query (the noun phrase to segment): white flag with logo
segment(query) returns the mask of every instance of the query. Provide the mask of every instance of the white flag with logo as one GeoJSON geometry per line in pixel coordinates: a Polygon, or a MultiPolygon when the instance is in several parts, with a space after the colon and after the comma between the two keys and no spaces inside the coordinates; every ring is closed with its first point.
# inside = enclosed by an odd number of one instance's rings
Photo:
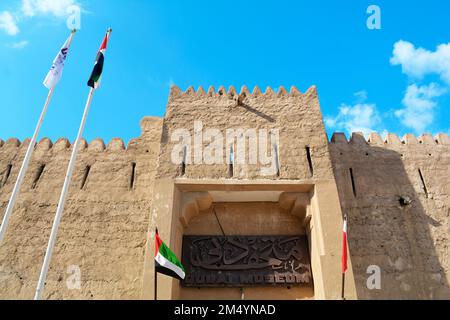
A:
{"type": "Polygon", "coordinates": [[[49,89],[54,88],[60,80],[62,75],[65,62],[69,49],[72,39],[73,33],[66,41],[53,62],[52,66],[44,81],[43,85],[49,89]]]}

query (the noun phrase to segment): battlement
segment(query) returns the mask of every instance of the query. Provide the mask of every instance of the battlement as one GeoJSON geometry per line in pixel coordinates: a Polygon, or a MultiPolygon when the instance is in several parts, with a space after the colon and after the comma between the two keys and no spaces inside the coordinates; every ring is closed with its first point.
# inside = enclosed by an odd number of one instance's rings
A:
{"type": "Polygon", "coordinates": [[[255,86],[252,92],[244,85],[238,93],[234,86],[230,86],[228,90],[223,86],[220,86],[217,91],[213,86],[209,87],[208,91],[205,91],[203,87],[199,87],[197,91],[191,86],[184,92],[177,86],[173,86],[171,87],[169,99],[188,98],[194,98],[199,99],[207,97],[236,99],[243,98],[255,98],[262,97],[271,98],[294,97],[300,97],[305,98],[317,96],[317,90],[315,86],[310,87],[305,93],[301,93],[295,86],[292,86],[289,92],[281,85],[276,92],[271,87],[267,87],[264,94],[258,86],[255,86]]]}
{"type": "MultiPolygon", "coordinates": [[[[128,147],[134,143],[134,139],[130,141],[130,142],[126,148],[124,141],[120,138],[114,138],[106,145],[102,139],[97,138],[93,140],[89,143],[83,138],[81,142],[80,151],[86,150],[92,152],[101,152],[105,151],[110,152],[117,152],[124,151],[128,150],[128,147]]],[[[72,145],[68,139],[64,138],[60,138],[54,143],[48,138],[42,138],[36,145],[36,151],[46,151],[63,152],[69,149],[71,149],[72,145]]],[[[0,149],[17,148],[28,147],[30,139],[26,139],[22,142],[16,138],[12,138],[4,142],[0,140],[0,149]]]]}
{"type": "Polygon", "coordinates": [[[431,134],[424,134],[418,137],[417,137],[412,134],[407,134],[401,138],[397,135],[389,132],[384,139],[377,133],[371,133],[367,140],[362,132],[351,133],[352,135],[349,141],[344,133],[334,133],[329,143],[342,145],[345,144],[358,144],[376,146],[380,147],[385,146],[393,147],[398,146],[409,146],[407,145],[415,146],[419,145],[434,146],[450,146],[450,138],[447,134],[441,133],[433,137],[431,134]]]}
{"type": "MultiPolygon", "coordinates": [[[[214,233],[222,234],[224,229],[251,234],[258,228],[258,233],[267,235],[266,229],[283,233],[296,224],[311,231],[312,262],[324,264],[312,271],[318,281],[339,271],[341,212],[349,217],[349,249],[358,298],[450,298],[450,290],[442,280],[450,274],[449,238],[450,190],[448,182],[450,171],[450,136],[446,134],[416,136],[372,133],[367,138],[361,133],[336,133],[327,138],[316,87],[312,86],[304,94],[294,87],[287,91],[283,86],[275,90],[269,86],[263,93],[257,86],[251,91],[244,85],[239,92],[233,87],[189,88],[185,91],[174,85],[170,92],[165,117],[145,117],[140,121],[141,134],[127,143],[122,139],[82,141],[70,187],[60,232],[46,287],[47,298],[81,299],[136,299],[149,296],[147,268],[152,271],[148,232],[158,226],[167,239],[175,239],[171,247],[182,249],[182,234],[214,233]],[[279,208],[268,199],[276,198],[280,190],[311,201],[305,212],[312,217],[308,227],[293,214],[283,215],[295,209],[279,208]],[[221,206],[215,217],[195,200],[197,216],[189,224],[181,221],[186,200],[204,193],[221,206]],[[82,290],[69,290],[62,279],[71,264],[79,264],[83,271],[82,290]],[[366,291],[367,265],[378,265],[383,271],[383,291],[366,291]],[[185,154],[180,164],[173,161],[174,150],[185,154]],[[238,160],[239,149],[246,155],[238,160]],[[234,162],[228,164],[232,151],[234,162]],[[222,224],[213,230],[215,221],[222,224]]],[[[66,137],[56,141],[44,137],[37,144],[23,183],[4,246],[0,247],[4,280],[0,288],[0,298],[31,299],[37,276],[36,261],[42,260],[73,145],[66,137]]],[[[0,139],[0,215],[5,211],[30,139],[0,139]]],[[[326,280],[324,286],[340,288],[340,281],[326,280]]],[[[194,296],[206,291],[195,290],[194,296]]]]}
{"type": "MultiPolygon", "coordinates": [[[[85,139],[81,139],[80,150],[81,152],[85,151],[94,153],[105,152],[122,152],[132,150],[134,151],[141,138],[137,138],[131,139],[127,146],[122,138],[114,138],[106,144],[103,139],[97,138],[88,143],[85,139]]],[[[141,120],[141,137],[145,137],[146,140],[159,141],[161,132],[161,127],[162,119],[158,117],[146,117],[141,120]]],[[[57,153],[72,149],[72,143],[66,138],[60,138],[54,143],[50,138],[44,137],[36,145],[36,151],[46,152],[51,151],[57,153]]],[[[12,149],[27,148],[30,142],[30,139],[26,139],[22,142],[16,138],[11,138],[5,141],[0,139],[0,151],[8,149],[12,149]]]]}

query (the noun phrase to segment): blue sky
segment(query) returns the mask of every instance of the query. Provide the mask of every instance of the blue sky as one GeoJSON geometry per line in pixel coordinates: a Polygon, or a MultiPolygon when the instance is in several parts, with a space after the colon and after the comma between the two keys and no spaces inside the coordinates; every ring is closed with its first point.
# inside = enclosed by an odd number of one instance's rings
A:
{"type": "Polygon", "coordinates": [[[139,120],[146,115],[163,116],[171,83],[184,89],[188,87],[233,86],[239,89],[244,84],[251,88],[257,85],[262,88],[296,85],[304,93],[312,84],[317,86],[328,133],[335,131],[393,132],[399,134],[429,132],[433,134],[450,131],[450,18],[450,2],[446,0],[419,0],[283,1],[164,1],[132,0],[128,1],[84,0],[1,0],[0,8],[0,138],[17,137],[21,139],[31,136],[47,93],[42,83],[54,57],[69,33],[66,23],[68,6],[77,5],[81,8],[81,30],[76,34],[65,68],[63,78],[57,88],[40,135],[55,140],[61,137],[75,138],[88,90],[86,84],[98,48],[108,26],[114,29],[106,56],[106,64],[101,88],[96,92],[84,135],[89,141],[99,136],[106,141],[121,136],[126,142],[140,134],[139,120]],[[366,23],[368,6],[373,4],[381,8],[381,30],[368,30],[366,23]]]}

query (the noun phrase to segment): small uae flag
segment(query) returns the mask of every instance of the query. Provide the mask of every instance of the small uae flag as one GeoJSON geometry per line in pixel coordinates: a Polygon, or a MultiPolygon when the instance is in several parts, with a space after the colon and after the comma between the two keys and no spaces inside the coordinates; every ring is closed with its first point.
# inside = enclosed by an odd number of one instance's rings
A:
{"type": "Polygon", "coordinates": [[[155,268],[156,272],[181,280],[185,279],[185,271],[183,266],[180,262],[175,255],[166,245],[160,238],[158,234],[158,230],[156,230],[155,235],[155,268]]]}
{"type": "Polygon", "coordinates": [[[101,45],[97,55],[95,64],[91,75],[88,81],[88,86],[93,88],[96,89],[100,86],[101,75],[102,75],[105,57],[105,55],[108,43],[110,34],[112,30],[110,29],[109,29],[101,45]]]}

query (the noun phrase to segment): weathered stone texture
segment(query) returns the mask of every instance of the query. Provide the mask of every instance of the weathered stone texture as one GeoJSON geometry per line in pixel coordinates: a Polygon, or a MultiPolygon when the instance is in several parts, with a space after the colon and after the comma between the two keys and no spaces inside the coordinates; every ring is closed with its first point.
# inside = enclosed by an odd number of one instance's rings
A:
{"type": "MultiPolygon", "coordinates": [[[[135,299],[140,297],[142,280],[144,250],[147,239],[147,229],[153,183],[159,149],[161,120],[156,118],[145,118],[142,123],[142,137],[131,141],[126,150],[121,139],[113,139],[106,148],[102,140],[94,140],[88,145],[84,142],[79,154],[63,216],[43,298],[58,299],[135,299]],[[80,266],[82,285],[81,290],[69,290],[65,282],[72,280],[69,266],[80,266]],[[131,176],[133,164],[135,164],[135,178],[132,186],[131,176]],[[81,188],[88,165],[90,170],[83,188],[81,188]]],[[[13,214],[5,241],[0,247],[0,298],[29,299],[33,297],[64,178],[71,151],[70,143],[63,138],[53,145],[49,139],[43,139],[37,146],[18,201],[13,214]],[[46,165],[42,174],[33,189],[33,182],[41,165],[46,165]]],[[[0,175],[3,179],[0,185],[0,212],[2,217],[27,147],[28,141],[21,144],[16,140],[10,140],[0,148],[0,175]],[[5,169],[12,165],[11,173],[6,182],[5,169]]]]}
{"type": "MultiPolygon", "coordinates": [[[[290,94],[282,87],[277,94],[269,87],[264,94],[256,87],[251,95],[246,87],[242,87],[240,95],[232,86],[227,92],[222,86],[217,92],[211,87],[207,93],[201,88],[196,92],[192,87],[183,93],[176,87],[171,90],[166,114],[164,118],[160,160],[157,178],[172,178],[181,177],[180,168],[172,163],[171,157],[173,148],[180,141],[171,141],[172,134],[178,129],[185,129],[189,131],[194,143],[194,121],[201,121],[203,125],[203,131],[210,129],[217,129],[226,138],[226,129],[263,129],[267,130],[279,129],[279,149],[280,177],[262,175],[260,169],[266,166],[258,164],[252,164],[247,161],[247,165],[235,164],[233,179],[276,179],[307,180],[312,178],[307,158],[306,146],[310,146],[314,171],[314,178],[321,179],[332,178],[331,162],[328,153],[327,140],[321,114],[316,88],[312,87],[303,95],[293,87],[290,94]]],[[[198,178],[229,178],[228,166],[225,162],[227,151],[226,141],[224,141],[223,157],[224,161],[223,165],[194,164],[187,166],[184,178],[198,178]]],[[[269,136],[266,137],[269,141],[266,152],[267,156],[274,156],[269,136]]],[[[249,145],[247,140],[246,149],[246,157],[249,153],[249,145]]],[[[203,148],[207,147],[210,141],[204,141],[203,148]]]]}
{"type": "MultiPolygon", "coordinates": [[[[373,133],[367,141],[361,134],[354,134],[348,142],[344,134],[335,134],[328,143],[315,86],[303,94],[293,87],[289,94],[283,87],[276,93],[269,87],[264,94],[257,86],[252,93],[244,86],[239,94],[232,86],[228,91],[224,88],[182,92],[175,86],[171,91],[165,118],[143,118],[141,137],[131,140],[126,149],[122,139],[114,139],[106,145],[101,139],[82,144],[58,236],[44,295],[46,299],[135,299],[151,296],[151,281],[153,244],[147,232],[157,224],[170,245],[180,252],[182,234],[197,231],[218,233],[213,215],[207,213],[190,224],[179,220],[184,192],[177,183],[194,184],[192,192],[207,192],[216,188],[210,184],[201,188],[206,181],[221,181],[235,186],[245,201],[245,183],[255,181],[267,187],[283,182],[307,186],[306,190],[312,190],[309,213],[315,212],[305,226],[310,228],[313,265],[316,269],[315,279],[326,279],[322,297],[334,297],[340,283],[339,265],[341,216],[337,192],[342,210],[349,218],[349,246],[357,299],[395,298],[450,299],[450,183],[450,138],[446,135],[416,137],[408,135],[401,139],[390,133],[385,140],[373,133]],[[194,124],[197,120],[203,122],[203,130],[216,129],[225,136],[226,129],[280,129],[279,153],[280,175],[262,176],[260,164],[235,165],[232,178],[226,161],[227,147],[224,140],[224,164],[188,164],[183,175],[181,166],[172,163],[171,154],[176,141],[170,139],[176,129],[186,129],[194,137],[194,124]],[[370,265],[380,266],[382,290],[367,290],[367,269],[370,265]],[[80,290],[69,290],[66,283],[72,276],[66,272],[70,266],[80,266],[82,285],[80,290]],[[310,165],[307,154],[307,146],[310,151],[310,165]]],[[[29,299],[33,296],[71,151],[71,143],[65,138],[54,143],[44,138],[37,146],[12,217],[5,242],[0,245],[0,299],[29,299]]],[[[0,218],[2,218],[29,141],[0,140],[0,218]]],[[[253,225],[261,227],[261,216],[252,214],[243,215],[231,210],[232,214],[224,216],[224,226],[236,230],[235,217],[243,227],[242,232],[250,232],[253,225]]],[[[289,233],[290,228],[283,228],[283,223],[295,224],[280,215],[272,215],[272,222],[277,234],[289,233]]],[[[164,297],[176,297],[177,287],[168,285],[164,297]]],[[[274,155],[269,143],[266,150],[268,155],[274,155]]],[[[228,297],[239,299],[239,293],[235,292],[228,297]]],[[[260,298],[261,290],[249,296],[260,298]]],[[[237,205],[226,205],[232,208],[243,209],[237,205]]],[[[203,148],[208,147],[209,141],[204,141],[203,148]]]]}
{"type": "Polygon", "coordinates": [[[402,140],[395,135],[389,134],[385,142],[377,134],[372,134],[368,143],[361,134],[354,134],[349,143],[342,134],[335,134],[330,145],[333,165],[343,211],[349,215],[349,244],[358,295],[362,299],[377,298],[450,299],[450,247],[450,190],[448,182],[450,175],[450,146],[447,135],[439,135],[436,140],[427,134],[418,139],[409,134],[402,140]],[[378,265],[381,269],[381,282],[382,290],[367,290],[366,281],[369,276],[366,272],[369,265],[378,265]],[[354,194],[351,180],[350,167],[353,172],[355,190],[354,194]],[[407,199],[406,203],[401,203],[402,199],[407,199]]]}

